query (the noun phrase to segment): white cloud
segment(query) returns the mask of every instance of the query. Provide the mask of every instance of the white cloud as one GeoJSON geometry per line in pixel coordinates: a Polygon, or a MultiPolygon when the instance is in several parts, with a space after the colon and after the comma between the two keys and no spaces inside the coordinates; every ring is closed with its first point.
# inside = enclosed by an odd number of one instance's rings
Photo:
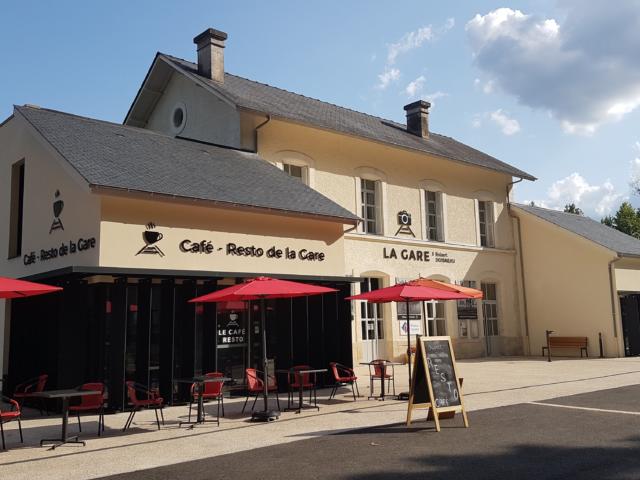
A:
{"type": "Polygon", "coordinates": [[[400,40],[388,46],[387,59],[387,65],[393,65],[398,56],[421,46],[426,42],[433,40],[437,37],[445,33],[455,26],[455,19],[449,18],[441,27],[434,29],[432,25],[425,26],[413,31],[405,33],[400,40]]]}
{"type": "Polygon", "coordinates": [[[562,179],[555,181],[549,188],[547,192],[547,199],[535,200],[535,204],[543,207],[561,210],[568,204],[574,203],[586,213],[587,215],[598,218],[612,213],[626,197],[626,196],[616,191],[614,186],[608,179],[599,185],[592,185],[579,173],[575,172],[570,175],[562,179]]]}
{"type": "Polygon", "coordinates": [[[483,116],[479,114],[475,114],[472,119],[471,124],[473,128],[480,128],[482,125],[482,120],[483,116]]]}
{"type": "Polygon", "coordinates": [[[400,77],[400,71],[394,67],[390,69],[386,69],[383,73],[378,75],[378,79],[379,81],[376,87],[382,90],[386,89],[392,82],[397,82],[400,77]]]}
{"type": "Polygon", "coordinates": [[[631,182],[634,187],[640,184],[640,141],[636,141],[634,144],[634,149],[636,152],[636,156],[631,162],[631,182]]]}
{"type": "Polygon", "coordinates": [[[500,127],[503,134],[509,136],[519,132],[521,130],[519,122],[515,119],[508,116],[502,109],[498,109],[490,114],[490,119],[500,127]]]}
{"type": "Polygon", "coordinates": [[[409,32],[405,33],[398,41],[388,45],[387,50],[386,64],[382,73],[378,75],[378,83],[375,87],[383,90],[387,88],[390,83],[397,81],[400,77],[400,70],[394,66],[395,63],[399,56],[420,47],[426,42],[432,41],[455,26],[455,19],[449,18],[442,26],[435,28],[431,25],[425,26],[409,32]]]}
{"type": "Polygon", "coordinates": [[[475,63],[494,83],[488,89],[493,90],[494,86],[515,97],[523,104],[550,112],[560,123],[566,133],[592,135],[602,124],[620,119],[640,106],[640,64],[637,60],[640,49],[640,36],[637,32],[640,21],[640,10],[638,0],[618,0],[613,4],[603,1],[560,0],[566,15],[561,23],[555,19],[526,14],[519,10],[500,8],[483,15],[478,14],[466,24],[466,31],[472,47],[475,63]]]}
{"type": "Polygon", "coordinates": [[[417,78],[409,83],[405,88],[405,92],[407,97],[411,98],[415,97],[421,93],[424,87],[424,84],[426,80],[424,76],[422,75],[417,78]]]}

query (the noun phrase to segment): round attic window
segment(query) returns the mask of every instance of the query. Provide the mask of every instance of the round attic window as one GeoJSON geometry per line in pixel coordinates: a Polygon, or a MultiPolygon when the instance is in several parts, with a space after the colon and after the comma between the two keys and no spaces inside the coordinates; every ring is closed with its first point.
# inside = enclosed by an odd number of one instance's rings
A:
{"type": "Polygon", "coordinates": [[[172,131],[176,134],[181,133],[185,126],[186,122],[186,109],[184,104],[180,103],[174,107],[171,116],[171,125],[172,131]]]}

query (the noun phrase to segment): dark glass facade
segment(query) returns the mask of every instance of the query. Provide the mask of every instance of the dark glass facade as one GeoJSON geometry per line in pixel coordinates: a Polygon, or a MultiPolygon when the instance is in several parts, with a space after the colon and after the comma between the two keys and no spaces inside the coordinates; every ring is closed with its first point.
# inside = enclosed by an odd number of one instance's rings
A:
{"type": "MultiPolygon", "coordinates": [[[[189,299],[226,287],[243,279],[212,279],[204,281],[193,278],[157,277],[83,277],[79,276],[46,279],[65,288],[61,293],[12,301],[10,334],[9,369],[5,391],[11,392],[16,384],[41,373],[49,374],[48,388],[70,388],[86,382],[101,381],[107,385],[109,408],[119,410],[126,406],[124,382],[130,379],[158,390],[167,402],[181,402],[188,398],[188,385],[173,380],[217,370],[234,379],[231,390],[243,393],[244,369],[250,367],[261,368],[260,306],[258,302],[232,302],[224,304],[191,304],[189,299]]],[[[267,349],[272,368],[283,369],[300,363],[327,369],[329,361],[352,364],[350,303],[343,299],[351,293],[348,282],[312,282],[334,288],[339,292],[314,297],[266,301],[267,349]]]]}

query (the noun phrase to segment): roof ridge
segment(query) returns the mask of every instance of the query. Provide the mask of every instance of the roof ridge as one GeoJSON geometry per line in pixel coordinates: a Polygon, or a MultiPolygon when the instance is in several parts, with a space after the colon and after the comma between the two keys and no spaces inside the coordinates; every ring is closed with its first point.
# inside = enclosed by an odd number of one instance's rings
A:
{"type": "Polygon", "coordinates": [[[602,223],[597,220],[589,216],[577,214],[551,208],[534,205],[530,205],[513,202],[513,204],[517,207],[533,208],[536,209],[552,212],[564,215],[573,215],[574,217],[586,219],[593,221],[597,223],[602,223]]]}
{"type": "MultiPolygon", "coordinates": [[[[330,102],[279,87],[266,83],[251,79],[225,71],[224,74],[237,78],[259,85],[265,86],[307,99],[313,100],[322,103],[341,109],[367,116],[374,119],[395,124],[406,128],[406,123],[397,122],[397,121],[378,116],[365,112],[330,102]]],[[[195,63],[185,59],[161,52],[158,54],[183,62],[188,63],[195,66],[195,63]]],[[[438,136],[455,140],[451,137],[431,131],[428,133],[438,136]]]]}

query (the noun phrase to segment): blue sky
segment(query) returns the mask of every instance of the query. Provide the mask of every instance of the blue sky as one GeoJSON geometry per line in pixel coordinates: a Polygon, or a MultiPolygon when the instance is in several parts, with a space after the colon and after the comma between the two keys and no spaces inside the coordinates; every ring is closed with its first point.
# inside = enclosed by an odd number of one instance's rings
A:
{"type": "Polygon", "coordinates": [[[615,209],[625,198],[640,206],[640,199],[631,192],[630,183],[640,171],[640,28],[640,0],[617,0],[614,4],[600,0],[475,1],[457,2],[421,1],[391,2],[375,1],[273,2],[145,1],[78,2],[61,0],[57,2],[22,1],[5,5],[0,20],[0,55],[3,60],[0,78],[0,117],[9,116],[13,104],[28,103],[121,123],[157,50],[192,60],[196,58],[192,38],[210,25],[229,34],[225,55],[226,71],[368,113],[403,122],[403,105],[422,97],[432,101],[431,130],[460,140],[539,177],[538,182],[523,182],[516,191],[516,199],[558,208],[572,200],[597,219],[615,209]]]}

